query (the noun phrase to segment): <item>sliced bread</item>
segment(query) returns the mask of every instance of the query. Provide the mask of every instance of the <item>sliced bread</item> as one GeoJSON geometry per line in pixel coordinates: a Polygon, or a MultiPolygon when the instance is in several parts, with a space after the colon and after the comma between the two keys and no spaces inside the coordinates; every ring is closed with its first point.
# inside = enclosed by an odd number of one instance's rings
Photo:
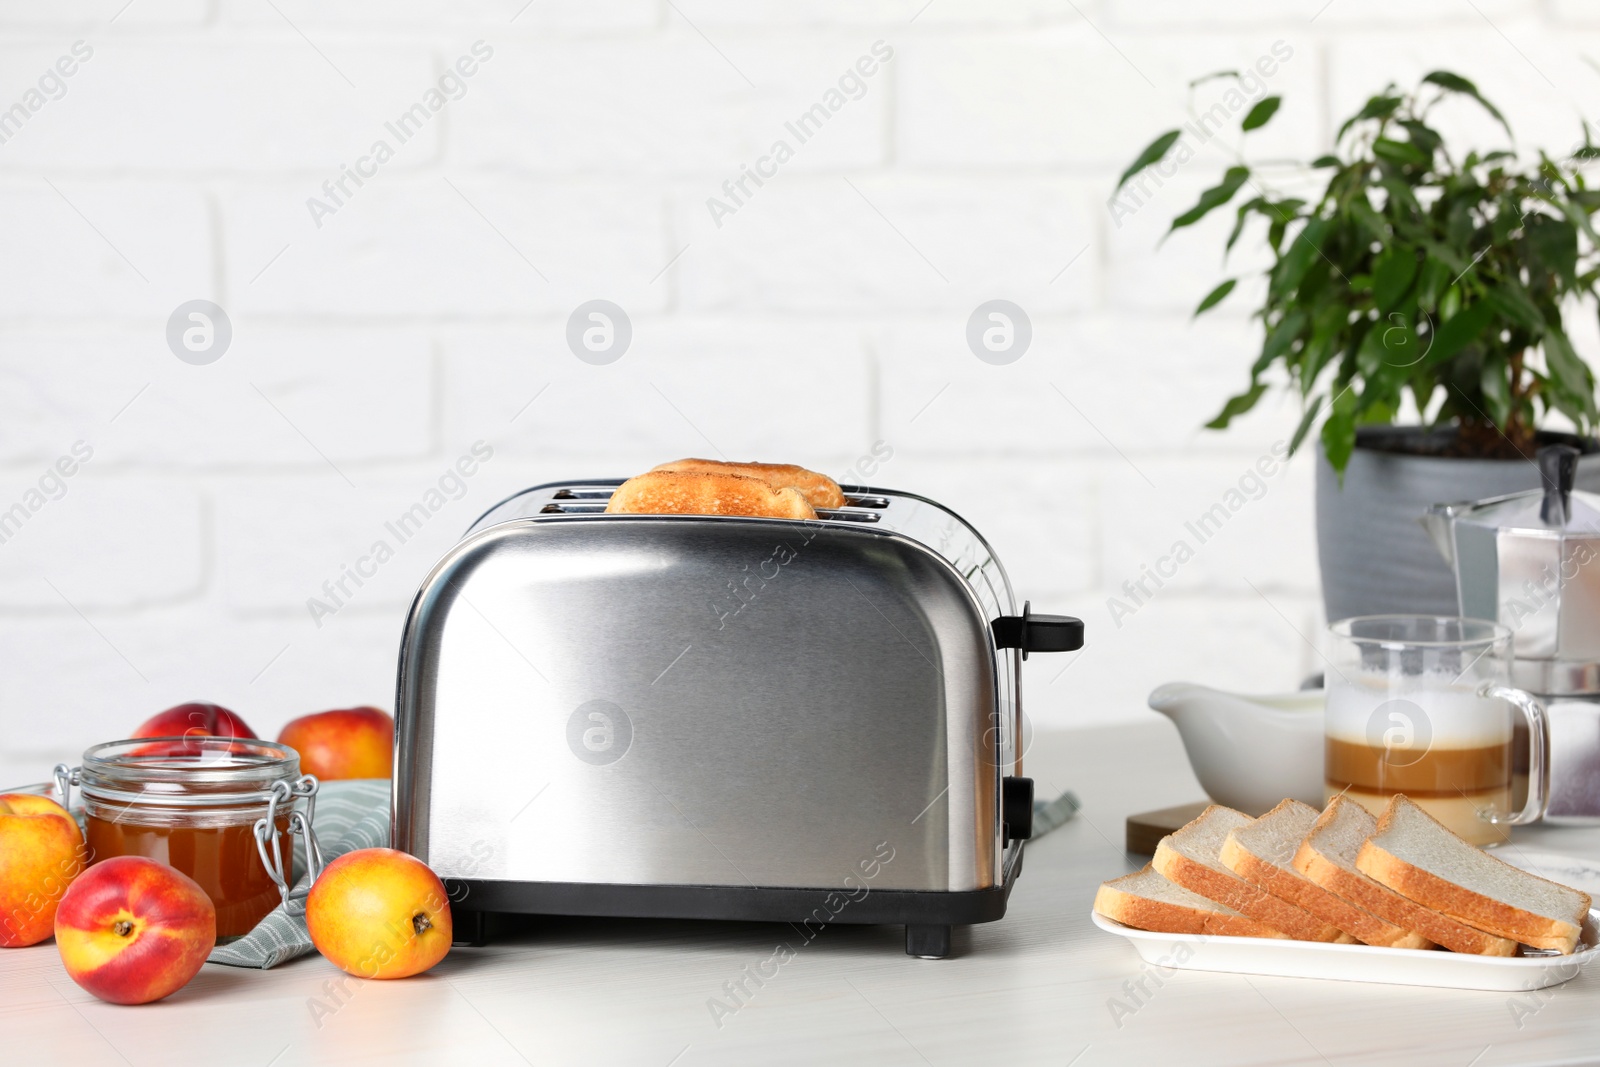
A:
{"type": "Polygon", "coordinates": [[[1220,853],[1229,833],[1255,821],[1237,810],[1211,804],[1198,818],[1161,840],[1151,862],[1156,871],[1174,883],[1280,931],[1297,940],[1351,943],[1354,938],[1299,906],[1279,898],[1240,878],[1223,864],[1220,853]]]}
{"type": "Polygon", "coordinates": [[[1093,910],[1113,920],[1138,929],[1175,934],[1198,934],[1286,939],[1288,935],[1174,884],[1147,865],[1143,870],[1101,884],[1095,898],[1093,910]]]}
{"type": "Polygon", "coordinates": [[[801,491],[793,486],[775,487],[762,479],[735,474],[668,471],[657,470],[630,478],[615,489],[605,509],[607,513],[717,515],[802,519],[816,519],[816,513],[801,491]]]}
{"type": "Polygon", "coordinates": [[[1397,926],[1413,929],[1449,950],[1467,954],[1513,956],[1517,943],[1468,926],[1431,908],[1425,907],[1373,880],[1357,868],[1356,859],[1362,847],[1375,830],[1377,821],[1359,802],[1337,795],[1329,804],[1304,839],[1294,859],[1295,868],[1318,885],[1397,926]]]}
{"type": "Polygon", "coordinates": [[[1418,903],[1493,934],[1539,948],[1572,953],[1580,936],[1592,900],[1589,895],[1518,869],[1464,841],[1404,795],[1395,795],[1377,822],[1375,830],[1357,855],[1356,867],[1375,880],[1418,903]]]}
{"type": "Polygon", "coordinates": [[[1287,799],[1253,822],[1230,831],[1219,854],[1224,865],[1234,873],[1280,899],[1296,905],[1366,944],[1388,947],[1432,949],[1434,943],[1417,932],[1388,921],[1316,884],[1292,866],[1298,848],[1321,814],[1318,810],[1293,799],[1287,799]]]}
{"type": "Polygon", "coordinates": [[[775,489],[794,486],[814,508],[841,508],[848,502],[838,483],[829,477],[797,465],[754,462],[734,462],[696,458],[688,458],[657,465],[653,471],[691,472],[740,475],[764,480],[775,489]]]}

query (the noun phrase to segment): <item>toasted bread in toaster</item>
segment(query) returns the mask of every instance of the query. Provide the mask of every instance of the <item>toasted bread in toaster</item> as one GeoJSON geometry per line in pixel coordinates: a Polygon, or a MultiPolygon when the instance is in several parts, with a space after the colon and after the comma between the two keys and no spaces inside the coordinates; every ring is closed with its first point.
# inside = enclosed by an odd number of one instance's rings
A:
{"type": "Polygon", "coordinates": [[[776,488],[761,479],[733,474],[669,471],[656,470],[629,479],[615,490],[606,508],[607,513],[720,515],[799,519],[815,519],[816,513],[799,489],[791,486],[776,488]]]}
{"type": "Polygon", "coordinates": [[[667,471],[741,475],[759,479],[776,488],[793,487],[799,490],[814,508],[837,508],[845,505],[846,498],[837,482],[827,476],[797,465],[753,462],[731,462],[698,458],[686,458],[656,466],[652,471],[667,471]]]}

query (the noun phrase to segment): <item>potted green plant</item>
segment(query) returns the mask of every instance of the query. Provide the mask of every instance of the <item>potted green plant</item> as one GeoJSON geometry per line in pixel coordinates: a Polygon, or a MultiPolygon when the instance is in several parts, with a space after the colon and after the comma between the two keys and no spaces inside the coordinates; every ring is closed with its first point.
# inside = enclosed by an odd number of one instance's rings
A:
{"type": "MultiPolygon", "coordinates": [[[[1428,120],[1436,105],[1451,97],[1470,100],[1512,135],[1502,114],[1464,77],[1436,70],[1407,93],[1388,86],[1341,125],[1333,151],[1290,172],[1320,196],[1283,195],[1267,188],[1260,168],[1239,160],[1169,227],[1169,235],[1225,207],[1236,213],[1223,258],[1249,230],[1271,253],[1259,308],[1264,337],[1245,390],[1228,400],[1208,426],[1219,430],[1250,409],[1273,384],[1296,391],[1304,408],[1290,451],[1318,429],[1317,525],[1325,604],[1329,619],[1389,611],[1455,613],[1453,579],[1417,520],[1431,503],[1475,499],[1539,486],[1538,469],[1529,461],[1538,445],[1560,441],[1581,447],[1579,485],[1600,490],[1600,448],[1589,435],[1596,422],[1595,377],[1568,337],[1567,323],[1597,296],[1600,262],[1592,216],[1600,205],[1600,190],[1588,190],[1581,168],[1600,153],[1588,140],[1564,158],[1522,164],[1511,147],[1454,154],[1428,120]],[[1539,428],[1553,416],[1564,416],[1576,434],[1539,428]]],[[[1118,188],[1183,147],[1176,129],[1152,141],[1122,176],[1118,188]]],[[[1269,123],[1282,100],[1270,95],[1253,104],[1240,125],[1245,133],[1269,123]]],[[[1212,289],[1196,308],[1197,316],[1226,301],[1240,279],[1229,277],[1212,289]]]]}

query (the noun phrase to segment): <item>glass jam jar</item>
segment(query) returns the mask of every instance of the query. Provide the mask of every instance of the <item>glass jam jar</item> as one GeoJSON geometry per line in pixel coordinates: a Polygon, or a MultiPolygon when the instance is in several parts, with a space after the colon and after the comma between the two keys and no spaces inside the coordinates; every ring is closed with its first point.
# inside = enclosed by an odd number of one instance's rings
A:
{"type": "Polygon", "coordinates": [[[285,875],[285,856],[292,862],[294,833],[305,837],[307,869],[313,882],[321,861],[310,826],[318,780],[299,774],[299,755],[291,748],[261,740],[194,736],[116,741],[88,748],[79,768],[56,767],[56,777],[63,799],[70,799],[71,785],[81,788],[90,863],[118,856],[143,856],[168,865],[189,876],[205,890],[216,909],[218,942],[244,936],[281,902],[290,906],[290,877],[285,875]],[[305,799],[303,811],[294,806],[297,799],[305,799]]]}

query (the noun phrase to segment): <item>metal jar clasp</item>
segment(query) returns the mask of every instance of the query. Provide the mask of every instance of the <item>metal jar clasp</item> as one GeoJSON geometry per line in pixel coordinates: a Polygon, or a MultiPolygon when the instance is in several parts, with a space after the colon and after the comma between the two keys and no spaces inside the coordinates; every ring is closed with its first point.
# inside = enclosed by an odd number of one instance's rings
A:
{"type": "Polygon", "coordinates": [[[65,810],[71,811],[71,791],[73,786],[80,784],[79,776],[81,768],[69,766],[66,762],[56,764],[53,770],[53,778],[61,798],[60,803],[65,810]]]}
{"type": "Polygon", "coordinates": [[[314,776],[304,775],[292,785],[282,781],[274,783],[269,797],[266,815],[254,824],[254,836],[263,865],[280,891],[285,912],[292,915],[303,915],[305,907],[305,899],[320,873],[322,862],[319,843],[312,825],[318,781],[314,776]],[[290,872],[285,871],[280,840],[276,828],[277,811],[280,804],[286,804],[292,808],[288,816],[288,831],[303,836],[307,873],[306,890],[292,891],[290,880],[292,873],[292,844],[290,872]],[[306,801],[304,809],[293,808],[294,800],[303,797],[306,801]]]}

